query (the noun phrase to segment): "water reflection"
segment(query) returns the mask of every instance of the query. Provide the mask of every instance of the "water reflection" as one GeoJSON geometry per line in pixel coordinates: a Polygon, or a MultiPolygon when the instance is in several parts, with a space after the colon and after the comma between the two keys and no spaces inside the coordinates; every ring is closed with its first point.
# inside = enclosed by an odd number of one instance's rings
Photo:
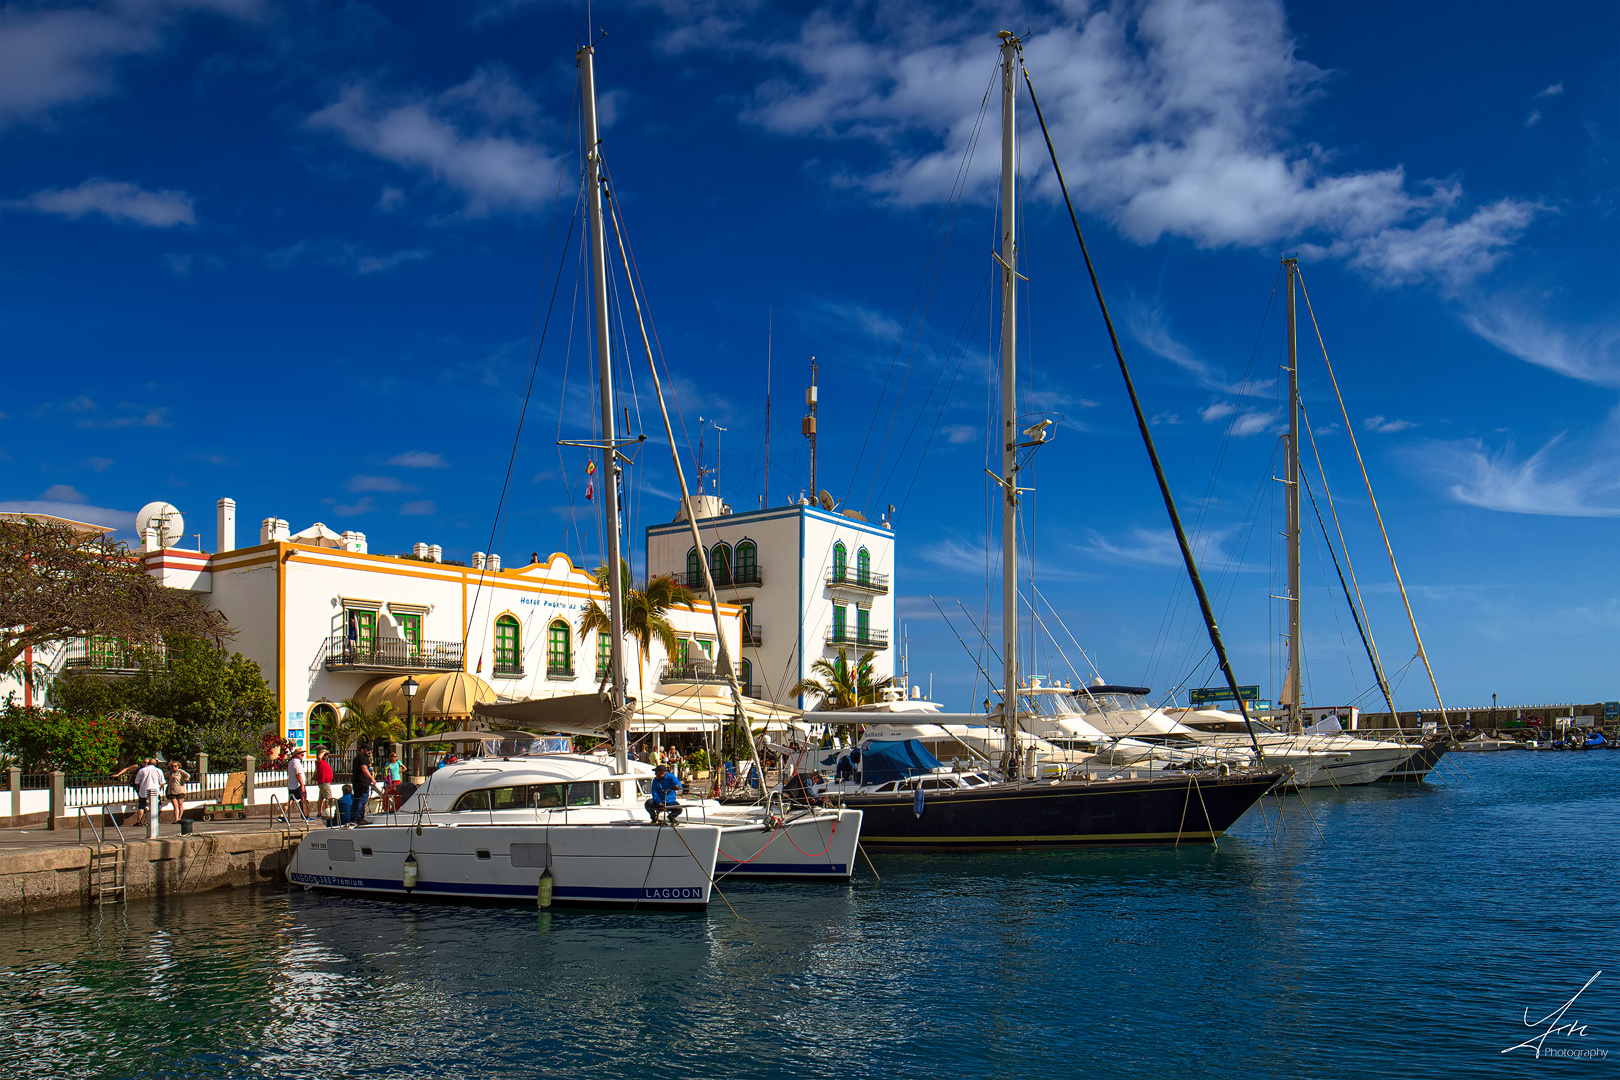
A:
{"type": "MultiPolygon", "coordinates": [[[[243,890],[0,921],[0,1072],[7,1076],[263,1077],[564,1075],[775,1076],[964,1072],[975,1075],[1177,1076],[1223,1071],[1248,1076],[1496,1075],[1523,1007],[1560,1001],[1596,969],[1619,967],[1602,917],[1615,877],[1603,841],[1620,822],[1620,759],[1592,753],[1570,762],[1470,763],[1470,783],[1291,795],[1244,819],[1218,849],[886,857],[848,886],[727,884],[740,920],[718,903],[705,917],[391,903],[275,890],[243,890]]],[[[1620,980],[1597,982],[1582,1000],[1594,1025],[1620,1017],[1620,980]]]]}

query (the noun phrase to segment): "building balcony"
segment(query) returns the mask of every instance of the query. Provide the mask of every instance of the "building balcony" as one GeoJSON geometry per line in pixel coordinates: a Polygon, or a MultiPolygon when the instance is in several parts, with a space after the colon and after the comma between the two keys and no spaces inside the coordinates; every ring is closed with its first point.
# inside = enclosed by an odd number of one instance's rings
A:
{"type": "Polygon", "coordinates": [[[330,671],[428,672],[445,671],[459,671],[463,669],[463,647],[461,642],[426,641],[415,643],[399,639],[389,639],[358,644],[341,637],[329,642],[324,668],[330,671]]]}
{"type": "Polygon", "coordinates": [[[829,572],[826,581],[827,587],[847,589],[877,594],[887,594],[889,590],[889,575],[869,571],[865,572],[853,571],[846,568],[841,571],[834,569],[829,572]]]}
{"type": "Polygon", "coordinates": [[[752,623],[744,623],[741,630],[740,637],[741,645],[745,647],[760,647],[763,642],[762,630],[759,625],[752,623]]]}
{"type": "Polygon", "coordinates": [[[496,677],[516,678],[524,675],[524,667],[521,660],[513,661],[496,660],[491,670],[496,677]]]}
{"type": "Polygon", "coordinates": [[[548,665],[546,671],[548,679],[572,679],[575,675],[575,669],[571,666],[556,666],[548,665]]]}
{"type": "Polygon", "coordinates": [[[679,664],[666,664],[660,672],[659,679],[660,683],[726,683],[726,676],[716,668],[714,661],[705,659],[679,664]]]}
{"type": "MultiPolygon", "coordinates": [[[[717,570],[710,569],[716,588],[756,586],[762,585],[762,576],[758,563],[750,566],[717,570]]],[[[690,589],[701,592],[705,587],[703,575],[700,571],[696,573],[687,573],[676,576],[690,589]]]]}
{"type": "Polygon", "coordinates": [[[71,641],[66,644],[62,665],[64,670],[71,669],[109,675],[132,675],[143,669],[143,663],[162,667],[166,654],[161,644],[153,648],[136,648],[120,640],[112,639],[90,638],[71,641]]]}
{"type": "Polygon", "coordinates": [[[863,633],[854,628],[834,628],[828,630],[825,639],[826,645],[830,647],[852,646],[857,648],[870,650],[887,649],[889,645],[889,632],[881,630],[868,630],[863,633]]]}

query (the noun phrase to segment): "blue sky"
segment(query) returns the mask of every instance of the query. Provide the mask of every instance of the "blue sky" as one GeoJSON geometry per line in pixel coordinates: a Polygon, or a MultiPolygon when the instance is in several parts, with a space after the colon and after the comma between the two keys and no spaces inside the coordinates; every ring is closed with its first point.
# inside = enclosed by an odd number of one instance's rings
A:
{"type": "MultiPolygon", "coordinates": [[[[1620,698],[1615,557],[1620,500],[1619,7],[1609,2],[1533,5],[1175,2],[1018,5],[627,3],[425,4],[264,4],[248,0],[129,0],[92,7],[9,5],[0,14],[0,336],[8,376],[0,401],[3,504],[129,525],[144,502],[173,501],[211,549],[215,499],[234,496],[245,537],[267,516],[366,532],[374,552],[439,542],[455,558],[488,547],[542,313],[557,288],[496,550],[519,562],[533,549],[600,558],[595,505],[584,507],[584,453],[554,443],[591,436],[592,355],[579,259],[575,47],[595,25],[607,158],[679,408],[678,434],[693,465],[701,416],[725,429],[719,491],[740,508],[761,500],[767,344],[772,358],[771,503],[797,496],[809,479],[799,420],[809,355],[821,363],[821,487],[866,513],[898,507],[899,591],[914,678],[957,706],[984,695],[929,595],[985,609],[986,437],[994,316],[980,311],[995,217],[996,114],[969,153],[1002,27],[1026,33],[1026,55],[1176,492],[1199,540],[1240,678],[1276,693],[1281,619],[1278,366],[1283,343],[1277,260],[1295,251],[1448,705],[1620,698]]],[[[1043,616],[1078,669],[1090,673],[1053,611],[1110,680],[1203,685],[1210,669],[1159,502],[1036,132],[1024,145],[1023,410],[1062,418],[1030,471],[1035,575],[1043,616]]],[[[1403,708],[1432,707],[1334,395],[1302,305],[1301,387],[1376,634],[1403,708]]],[[[1308,698],[1364,701],[1372,682],[1322,542],[1304,549],[1308,698]]],[[[640,365],[623,403],[651,439],[631,475],[631,534],[673,515],[675,486],[640,365]]],[[[1069,670],[1041,637],[1037,666],[1069,670]]]]}

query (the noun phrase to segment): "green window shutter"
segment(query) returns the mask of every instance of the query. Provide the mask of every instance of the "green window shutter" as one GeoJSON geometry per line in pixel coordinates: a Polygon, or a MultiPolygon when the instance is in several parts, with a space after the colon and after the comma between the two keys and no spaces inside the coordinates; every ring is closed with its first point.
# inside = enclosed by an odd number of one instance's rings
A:
{"type": "Polygon", "coordinates": [[[840,582],[844,580],[847,570],[847,549],[841,541],[834,545],[833,552],[833,580],[840,582]]]}
{"type": "Polygon", "coordinates": [[[835,641],[843,641],[846,635],[846,605],[836,603],[833,607],[833,635],[835,641]]]}
{"type": "Polygon", "coordinates": [[[857,581],[862,584],[868,583],[870,578],[870,555],[868,550],[863,547],[857,552],[857,566],[856,571],[857,581]]]}
{"type": "Polygon", "coordinates": [[[504,669],[508,672],[514,672],[518,670],[521,655],[520,638],[520,628],[517,620],[509,616],[501,616],[496,623],[496,660],[497,670],[504,669]]]}
{"type": "Polygon", "coordinates": [[[600,678],[609,668],[611,661],[611,637],[608,633],[597,632],[597,677],[600,678]]]}
{"type": "Polygon", "coordinates": [[[857,608],[856,615],[857,640],[863,644],[868,641],[870,628],[870,610],[865,608],[857,608]]]}
{"type": "Polygon", "coordinates": [[[567,623],[560,621],[552,623],[548,629],[548,671],[555,673],[571,672],[571,648],[570,629],[567,623]]]}

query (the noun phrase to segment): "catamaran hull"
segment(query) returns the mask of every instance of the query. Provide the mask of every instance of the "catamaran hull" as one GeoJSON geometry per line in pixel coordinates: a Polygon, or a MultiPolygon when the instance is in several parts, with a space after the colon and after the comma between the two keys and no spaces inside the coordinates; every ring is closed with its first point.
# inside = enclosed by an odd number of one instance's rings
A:
{"type": "Polygon", "coordinates": [[[920,815],[914,803],[914,792],[846,795],[845,804],[865,811],[861,842],[871,851],[970,852],[1200,844],[1213,842],[1282,778],[1276,771],[1228,776],[1141,780],[1071,781],[1021,786],[993,786],[927,793],[920,815]]]}
{"type": "Polygon", "coordinates": [[[842,809],[789,820],[781,827],[749,831],[727,830],[721,840],[716,870],[717,877],[831,881],[848,880],[853,873],[857,846],[862,834],[863,812],[855,809],[842,809]]]}
{"type": "Polygon", "coordinates": [[[1422,781],[1452,747],[1452,740],[1446,736],[1440,736],[1428,741],[1413,754],[1388,773],[1378,778],[1377,782],[1389,783],[1422,781]]]}
{"type": "Polygon", "coordinates": [[[313,831],[305,836],[292,857],[287,876],[293,883],[324,890],[382,896],[536,904],[541,872],[549,866],[553,879],[552,903],[557,906],[628,908],[656,910],[703,910],[708,904],[722,829],[712,825],[655,826],[648,823],[591,825],[425,825],[418,834],[414,827],[383,825],[313,831]],[[414,854],[415,884],[405,886],[406,859],[414,854]]]}

